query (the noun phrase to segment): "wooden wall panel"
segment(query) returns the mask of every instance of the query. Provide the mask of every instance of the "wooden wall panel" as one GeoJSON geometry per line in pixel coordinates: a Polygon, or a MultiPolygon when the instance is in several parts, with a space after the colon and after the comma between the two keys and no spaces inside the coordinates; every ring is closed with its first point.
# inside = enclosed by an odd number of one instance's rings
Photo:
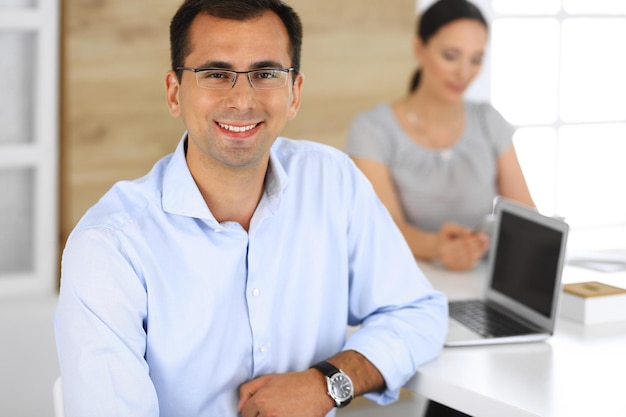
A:
{"type": "MultiPolygon", "coordinates": [[[[183,131],[182,122],[170,117],[165,103],[164,76],[169,66],[168,28],[170,19],[180,2],[176,0],[65,0],[63,4],[63,55],[61,166],[61,245],[82,214],[118,180],[136,178],[146,173],[157,159],[173,150],[183,131]]],[[[304,28],[302,69],[305,79],[302,107],[296,119],[288,123],[284,136],[314,140],[343,149],[348,126],[355,113],[379,102],[394,99],[405,91],[414,63],[411,51],[415,2],[411,0],[341,0],[288,0],[302,17],[304,28]]]]}
{"type": "Polygon", "coordinates": [[[302,71],[305,76],[302,107],[296,119],[287,125],[284,134],[289,137],[309,139],[343,148],[349,123],[358,111],[366,109],[379,102],[391,100],[403,94],[407,87],[412,70],[415,64],[411,50],[415,4],[414,0],[351,0],[331,1],[289,0],[290,4],[299,12],[303,20],[304,31],[302,71]]]}
{"type": "Polygon", "coordinates": [[[177,6],[178,1],[76,0],[65,0],[63,10],[63,56],[62,121],[61,144],[62,149],[61,230],[62,247],[67,236],[83,213],[118,180],[135,178],[145,174],[156,160],[172,150],[181,134],[183,124],[169,116],[164,95],[164,75],[169,67],[168,34],[168,23],[177,6]]]}

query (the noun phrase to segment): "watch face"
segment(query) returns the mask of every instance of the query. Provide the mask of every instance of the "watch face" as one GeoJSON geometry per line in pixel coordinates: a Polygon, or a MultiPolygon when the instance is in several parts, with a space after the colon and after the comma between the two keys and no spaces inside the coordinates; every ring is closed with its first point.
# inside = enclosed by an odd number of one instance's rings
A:
{"type": "Polygon", "coordinates": [[[353,388],[352,381],[346,375],[341,373],[337,373],[330,378],[329,390],[332,397],[341,402],[345,401],[352,398],[353,394],[353,388]]]}

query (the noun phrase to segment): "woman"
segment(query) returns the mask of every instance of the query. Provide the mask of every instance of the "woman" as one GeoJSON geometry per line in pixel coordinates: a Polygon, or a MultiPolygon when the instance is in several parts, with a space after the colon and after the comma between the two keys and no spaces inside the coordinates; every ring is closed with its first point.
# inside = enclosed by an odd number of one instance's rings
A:
{"type": "Polygon", "coordinates": [[[480,71],[488,37],[487,23],[477,6],[465,0],[439,0],[424,12],[418,22],[417,36],[414,42],[414,53],[420,65],[412,81],[409,94],[391,103],[381,104],[355,118],[348,134],[347,151],[372,183],[379,196],[394,218],[417,258],[439,261],[450,270],[467,270],[473,268],[488,249],[488,235],[475,229],[492,210],[493,200],[498,194],[534,207],[511,140],[515,129],[489,104],[465,101],[462,95],[480,71]]]}

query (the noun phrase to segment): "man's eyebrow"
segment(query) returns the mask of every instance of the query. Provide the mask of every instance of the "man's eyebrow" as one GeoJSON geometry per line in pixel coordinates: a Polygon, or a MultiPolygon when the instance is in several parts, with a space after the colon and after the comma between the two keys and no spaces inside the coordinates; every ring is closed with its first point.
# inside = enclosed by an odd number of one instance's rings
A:
{"type": "MultiPolygon", "coordinates": [[[[222,61],[207,61],[197,67],[197,68],[208,69],[215,69],[234,70],[234,66],[228,62],[222,61]]],[[[269,60],[264,60],[262,61],[258,61],[252,64],[250,67],[251,70],[257,69],[270,68],[284,68],[281,64],[275,61],[269,60]]]]}
{"type": "Polygon", "coordinates": [[[260,61],[253,64],[251,68],[255,69],[268,68],[283,68],[283,66],[279,63],[275,61],[267,60],[263,61],[260,61]]]}
{"type": "Polygon", "coordinates": [[[218,69],[233,70],[233,66],[230,64],[226,62],[222,61],[208,61],[198,66],[198,68],[214,69],[218,69]]]}

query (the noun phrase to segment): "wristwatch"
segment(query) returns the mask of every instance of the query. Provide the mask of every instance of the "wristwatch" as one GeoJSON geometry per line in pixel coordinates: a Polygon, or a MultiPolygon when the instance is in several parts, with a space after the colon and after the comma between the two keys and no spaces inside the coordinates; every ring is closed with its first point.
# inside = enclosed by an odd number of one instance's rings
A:
{"type": "Polygon", "coordinates": [[[326,378],[328,391],[328,395],[333,399],[337,408],[341,408],[347,406],[352,400],[354,393],[353,384],[349,376],[341,370],[330,363],[326,361],[322,361],[310,367],[320,371],[326,378]]]}

